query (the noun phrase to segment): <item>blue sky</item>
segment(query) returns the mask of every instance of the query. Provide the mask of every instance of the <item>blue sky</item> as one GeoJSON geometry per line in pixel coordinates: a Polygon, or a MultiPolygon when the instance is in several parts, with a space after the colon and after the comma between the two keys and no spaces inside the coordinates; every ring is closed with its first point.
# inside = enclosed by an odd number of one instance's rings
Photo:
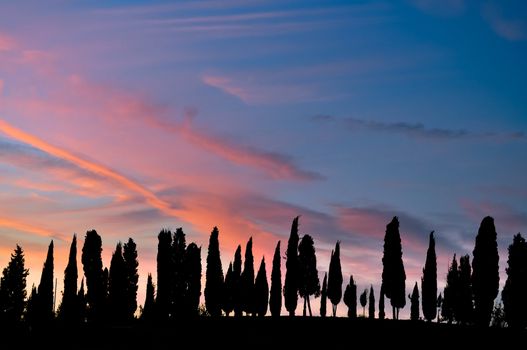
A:
{"type": "Polygon", "coordinates": [[[287,239],[292,218],[301,214],[301,233],[314,235],[319,254],[319,272],[327,270],[330,249],[338,238],[343,241],[344,275],[353,274],[360,287],[379,283],[383,233],[394,214],[400,217],[408,290],[421,276],[429,231],[435,230],[438,249],[438,272],[441,286],[452,254],[470,254],[479,223],[486,214],[495,217],[501,256],[501,283],[505,280],[506,249],[513,236],[527,227],[525,163],[527,140],[527,3],[520,1],[411,0],[394,2],[342,1],[55,1],[0,2],[0,208],[0,265],[4,266],[16,242],[26,248],[32,281],[37,281],[49,238],[56,239],[58,275],[63,271],[71,235],[76,231],[82,244],[85,230],[96,227],[104,239],[105,265],[117,241],[133,236],[139,244],[143,285],[148,272],[155,272],[156,233],[163,227],[183,227],[189,238],[204,246],[214,224],[220,227],[224,265],[228,264],[237,245],[253,235],[257,260],[264,254],[269,261],[277,239],[287,239]]]}

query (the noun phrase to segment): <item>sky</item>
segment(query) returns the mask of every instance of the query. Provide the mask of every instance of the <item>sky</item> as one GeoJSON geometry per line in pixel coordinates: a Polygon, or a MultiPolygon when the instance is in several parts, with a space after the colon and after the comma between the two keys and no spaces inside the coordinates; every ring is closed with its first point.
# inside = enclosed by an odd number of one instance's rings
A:
{"type": "Polygon", "coordinates": [[[320,279],[327,270],[332,248],[340,240],[344,281],[352,273],[360,291],[372,284],[378,296],[382,267],[382,246],[386,226],[395,215],[399,218],[408,293],[421,278],[430,231],[435,230],[438,259],[438,283],[441,291],[451,256],[471,255],[480,221],[488,214],[495,218],[500,256],[500,285],[504,285],[508,246],[517,232],[527,233],[527,163],[527,3],[523,1],[413,0],[404,1],[224,0],[151,1],[23,0],[0,2],[0,267],[5,267],[16,244],[23,246],[30,271],[28,286],[38,283],[49,240],[55,242],[55,269],[59,294],[72,235],[77,234],[80,254],[86,231],[95,228],[103,238],[103,263],[107,267],[116,244],[131,237],[137,242],[140,262],[139,304],[143,303],[147,273],[156,273],[157,233],[162,229],[183,227],[188,239],[202,246],[203,268],[211,229],[218,225],[224,272],[238,245],[253,237],[256,266],[264,256],[270,278],[272,254],[278,239],[284,251],[293,218],[300,215],[300,235],[309,234],[315,239],[320,279]]]}

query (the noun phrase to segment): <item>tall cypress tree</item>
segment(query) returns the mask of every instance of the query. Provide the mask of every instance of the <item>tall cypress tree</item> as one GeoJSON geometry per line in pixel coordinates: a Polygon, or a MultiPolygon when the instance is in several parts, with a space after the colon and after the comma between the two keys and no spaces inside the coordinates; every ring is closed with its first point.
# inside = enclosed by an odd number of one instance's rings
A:
{"type": "Polygon", "coordinates": [[[152,275],[149,273],[147,278],[146,295],[144,306],[142,310],[141,317],[143,321],[149,322],[153,321],[155,313],[155,287],[152,280],[152,275]]]}
{"type": "Polygon", "coordinates": [[[265,316],[267,312],[269,299],[269,289],[267,279],[266,269],[265,262],[265,258],[262,258],[261,262],[256,278],[254,288],[254,313],[261,317],[265,316]]]}
{"type": "Polygon", "coordinates": [[[87,291],[86,295],[86,299],[89,306],[87,313],[88,320],[94,322],[99,322],[103,320],[106,300],[106,290],[102,260],[101,256],[102,250],[102,242],[101,238],[95,230],[91,230],[86,233],[86,235],[82,251],[82,261],[84,273],[86,280],[87,291]]]}
{"type": "Polygon", "coordinates": [[[127,243],[124,244],[123,248],[123,256],[125,264],[126,276],[126,302],[127,306],[126,319],[130,320],[134,319],[134,315],[136,311],[137,307],[137,301],[138,281],[139,277],[138,272],[138,266],[139,264],[136,244],[132,238],[129,238],[127,243]]]}
{"type": "Polygon", "coordinates": [[[174,262],[172,252],[172,232],[166,229],[162,229],[158,236],[157,268],[157,286],[156,307],[155,309],[157,318],[161,321],[166,321],[170,317],[170,313],[172,309],[173,281],[174,262]]]}
{"type": "Polygon", "coordinates": [[[64,272],[64,289],[61,307],[61,317],[66,324],[69,325],[80,322],[77,292],[78,273],[77,262],[77,241],[76,236],[74,233],[70,249],[68,263],[64,272]]]}
{"type": "Polygon", "coordinates": [[[369,308],[369,318],[374,319],[375,317],[375,297],[374,292],[372,284],[370,287],[369,296],[369,304],[368,302],[369,308]]]}
{"type": "Polygon", "coordinates": [[[471,271],[470,258],[468,254],[460,258],[460,262],[458,270],[458,302],[456,318],[458,322],[464,324],[471,323],[473,318],[473,305],[472,296],[471,275],[471,271]]]}
{"type": "Polygon", "coordinates": [[[281,269],[280,242],[279,240],[274,251],[272,270],[271,277],[271,285],[269,305],[270,310],[272,317],[279,317],[281,312],[282,300],[282,292],[281,269]]]}
{"type": "Polygon", "coordinates": [[[416,282],[414,286],[413,291],[411,295],[409,295],[409,298],[411,302],[411,320],[415,321],[419,320],[419,313],[420,315],[419,308],[419,292],[417,282],[416,282]]]}
{"type": "Polygon", "coordinates": [[[437,301],[437,267],[435,247],[434,231],[431,231],[429,239],[429,246],[427,252],[425,266],[423,269],[423,276],[421,281],[422,301],[422,306],[424,318],[429,321],[435,319],[437,311],[436,305],[437,301]]]}
{"type": "Polygon", "coordinates": [[[380,320],[384,320],[385,316],[385,310],[384,291],[382,285],[381,285],[379,301],[379,310],[378,317],[380,320]]]}
{"type": "Polygon", "coordinates": [[[290,316],[294,316],[296,310],[298,299],[298,284],[299,280],[298,261],[298,245],[299,241],[298,228],[298,223],[299,217],[295,217],[292,224],[290,236],[288,241],[288,245],[286,253],[286,272],[284,288],[284,298],[286,310],[288,311],[290,316]]]}
{"type": "Polygon", "coordinates": [[[221,316],[223,298],[224,278],[219,247],[219,232],[217,227],[214,227],[210,235],[207,259],[206,278],[206,284],[204,292],[205,296],[205,302],[207,310],[212,317],[217,317],[221,316]]]}
{"type": "Polygon", "coordinates": [[[181,317],[185,312],[185,295],[186,293],[185,268],[186,240],[185,235],[182,228],[177,228],[174,237],[172,245],[173,272],[171,290],[172,317],[181,317]]]}
{"type": "Polygon", "coordinates": [[[108,286],[108,301],[110,314],[110,318],[115,322],[122,322],[126,320],[128,315],[127,280],[126,267],[122,252],[122,246],[120,241],[116,246],[116,248],[112,256],[109,273],[108,286]]]}
{"type": "Polygon", "coordinates": [[[40,282],[38,288],[38,296],[36,305],[37,307],[37,312],[36,316],[39,322],[46,323],[51,321],[54,315],[53,304],[53,299],[54,293],[53,289],[54,263],[53,252],[54,250],[53,239],[48,248],[47,256],[43,266],[40,282]]]}
{"type": "Polygon", "coordinates": [[[505,317],[508,325],[513,328],[524,329],[527,325],[527,244],[524,238],[519,233],[513,237],[513,242],[508,248],[508,267],[506,268],[507,278],[502,294],[505,317]]]}
{"type": "Polygon", "coordinates": [[[18,244],[16,247],[6,268],[4,268],[0,282],[0,321],[4,321],[7,324],[11,324],[20,322],[23,314],[27,294],[26,289],[26,279],[29,274],[29,270],[25,268],[25,261],[23,249],[18,244]]]}
{"type": "Polygon", "coordinates": [[[320,294],[320,284],[318,274],[316,256],[314,242],[310,235],[304,235],[298,247],[299,255],[298,253],[299,271],[299,293],[300,297],[304,298],[304,303],[303,316],[306,316],[306,303],[309,310],[309,315],[312,316],[312,312],[310,302],[310,295],[314,295],[316,299],[320,294]]]}
{"type": "Polygon", "coordinates": [[[78,292],[77,296],[78,304],[79,319],[83,324],[86,320],[87,316],[87,303],[84,285],[84,277],[81,281],[81,285],[78,292]]]}
{"type": "Polygon", "coordinates": [[[254,266],[254,260],[252,252],[252,236],[247,243],[246,247],[244,265],[244,269],[241,276],[241,301],[243,306],[243,310],[247,314],[251,313],[254,314],[254,285],[255,281],[254,266]]]}
{"type": "Polygon", "coordinates": [[[37,289],[34,284],[31,289],[31,292],[29,298],[27,299],[26,308],[24,316],[24,320],[31,326],[32,326],[37,322],[36,317],[38,317],[38,304],[37,306],[38,300],[38,296],[37,289]]]}
{"type": "Polygon", "coordinates": [[[477,325],[487,327],[489,326],[495,299],[498,293],[499,283],[499,257],[497,243],[497,235],[493,217],[487,216],[482,221],[476,238],[474,252],[473,250],[472,283],[475,306],[474,314],[477,325]]]}
{"type": "Polygon", "coordinates": [[[198,314],[199,301],[201,296],[201,279],[202,275],[201,256],[201,247],[199,247],[194,243],[190,243],[187,247],[184,267],[186,287],[185,296],[185,308],[186,306],[185,314],[194,317],[198,314]]]}
{"type": "Polygon", "coordinates": [[[328,297],[332,303],[333,315],[335,318],[338,304],[341,300],[342,296],[342,285],[343,281],[342,274],[340,258],[340,243],[341,242],[337,241],[334,251],[332,251],[330,262],[328,278],[328,297]]]}
{"type": "Polygon", "coordinates": [[[357,287],[355,283],[352,275],[351,274],[349,284],[346,286],[344,294],[344,302],[347,307],[348,307],[348,317],[354,319],[357,317],[357,287]]]}
{"type": "Polygon", "coordinates": [[[363,310],[363,317],[365,317],[365,307],[367,304],[367,293],[368,293],[367,289],[364,289],[364,290],[361,294],[359,298],[361,306],[362,306],[363,310]]]}
{"type": "Polygon", "coordinates": [[[459,283],[458,266],[456,256],[454,253],[453,259],[448,271],[446,285],[443,294],[441,313],[442,318],[446,320],[450,324],[455,318],[456,310],[458,302],[459,288],[459,283]]]}
{"type": "Polygon", "coordinates": [[[242,298],[241,291],[242,293],[241,287],[242,289],[241,282],[242,264],[241,251],[241,247],[239,244],[235,253],[233,265],[232,278],[232,292],[234,312],[236,317],[241,317],[243,314],[243,306],[241,298],[242,298]]]}
{"type": "Polygon", "coordinates": [[[389,297],[393,310],[393,318],[398,320],[399,309],[404,307],[406,303],[405,290],[405,284],[406,276],[402,259],[402,251],[401,240],[399,232],[399,222],[397,217],[394,217],[391,222],[387,225],[384,241],[384,249],[382,261],[383,262],[382,283],[386,297],[389,297]]]}
{"type": "Polygon", "coordinates": [[[227,272],[225,276],[224,287],[224,295],[223,310],[228,318],[230,314],[234,309],[233,286],[233,274],[232,261],[229,265],[227,272]]]}
{"type": "Polygon", "coordinates": [[[326,317],[327,311],[327,273],[325,273],[322,286],[321,293],[320,315],[322,317],[326,317]]]}

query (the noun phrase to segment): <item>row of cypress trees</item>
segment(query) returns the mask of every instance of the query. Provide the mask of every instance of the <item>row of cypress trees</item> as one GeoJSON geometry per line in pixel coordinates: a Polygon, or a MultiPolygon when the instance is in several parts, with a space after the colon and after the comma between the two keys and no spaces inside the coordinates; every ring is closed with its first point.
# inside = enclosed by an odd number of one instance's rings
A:
{"type": "MultiPolygon", "coordinates": [[[[265,257],[261,261],[255,277],[252,237],[247,242],[242,270],[241,246],[237,247],[233,260],[224,275],[221,261],[218,228],[214,228],[209,239],[204,293],[206,312],[215,318],[224,314],[264,316],[269,309],[272,316],[280,316],[283,303],[289,315],[295,315],[299,297],[303,299],[303,315],[312,315],[310,296],[321,297],[320,316],[327,315],[327,299],[331,301],[333,317],[337,312],[337,307],[343,297],[350,317],[357,317],[357,287],[352,275],[342,296],[343,279],[340,258],[340,241],[332,251],[328,272],[324,276],[321,288],[319,280],[314,242],[310,235],[298,236],[299,217],[293,219],[286,252],[286,270],[283,288],[282,283],[280,242],[277,243],[273,259],[270,289],[268,285],[265,257]]],[[[130,238],[124,245],[119,242],[112,256],[110,269],[102,267],[102,240],[96,231],[87,231],[81,257],[86,284],[86,293],[83,279],[78,290],[77,239],[73,236],[68,263],[64,275],[64,292],[56,316],[68,324],[109,321],[119,323],[133,321],[137,306],[138,261],[136,243],[130,238]]],[[[430,232],[428,249],[421,282],[423,317],[430,321],[437,317],[438,298],[441,302],[441,316],[449,322],[472,323],[488,327],[499,284],[497,237],[493,219],[487,216],[482,222],[476,238],[472,266],[468,255],[461,257],[459,267],[455,254],[447,275],[447,284],[442,296],[437,297],[437,269],[434,232],[430,232]]],[[[200,314],[201,280],[201,248],[194,243],[187,245],[184,231],[180,228],[173,232],[163,229],[158,236],[157,277],[157,293],[150,273],[148,278],[145,302],[140,317],[146,321],[166,321],[200,314]]],[[[24,266],[23,248],[17,246],[0,280],[0,320],[15,322],[24,320],[33,324],[42,324],[54,319],[53,264],[53,242],[50,243],[38,288],[34,286],[26,303],[26,278],[29,272],[24,266]]],[[[385,318],[384,299],[389,297],[394,319],[399,318],[399,310],[406,305],[405,278],[398,218],[394,217],[387,226],[384,241],[382,282],[380,293],[378,318],[385,318]]],[[[527,291],[527,243],[519,233],[509,248],[507,279],[502,295],[506,319],[510,326],[524,328],[527,324],[527,303],[524,296],[527,291]]],[[[369,318],[375,316],[375,297],[372,286],[359,296],[364,316],[367,300],[369,318]]],[[[411,302],[411,319],[419,319],[419,289],[416,282],[412,294],[408,296],[411,302]]]]}

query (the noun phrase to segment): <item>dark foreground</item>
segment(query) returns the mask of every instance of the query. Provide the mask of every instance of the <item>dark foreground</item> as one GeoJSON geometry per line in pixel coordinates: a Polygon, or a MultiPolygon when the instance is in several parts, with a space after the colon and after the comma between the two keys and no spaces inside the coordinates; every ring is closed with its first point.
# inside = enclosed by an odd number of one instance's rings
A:
{"type": "Polygon", "coordinates": [[[0,349],[25,348],[56,349],[60,348],[77,349],[183,349],[208,347],[222,349],[285,348],[283,347],[331,349],[335,347],[354,348],[365,346],[376,348],[383,345],[397,348],[424,349],[431,348],[454,349],[482,345],[501,348],[524,348],[527,342],[527,332],[496,328],[480,329],[473,327],[422,322],[360,319],[352,320],[345,318],[295,318],[283,317],[279,319],[235,318],[210,319],[206,318],[168,324],[162,326],[138,324],[125,327],[84,327],[72,329],[56,325],[45,329],[30,331],[0,329],[0,349]]]}

